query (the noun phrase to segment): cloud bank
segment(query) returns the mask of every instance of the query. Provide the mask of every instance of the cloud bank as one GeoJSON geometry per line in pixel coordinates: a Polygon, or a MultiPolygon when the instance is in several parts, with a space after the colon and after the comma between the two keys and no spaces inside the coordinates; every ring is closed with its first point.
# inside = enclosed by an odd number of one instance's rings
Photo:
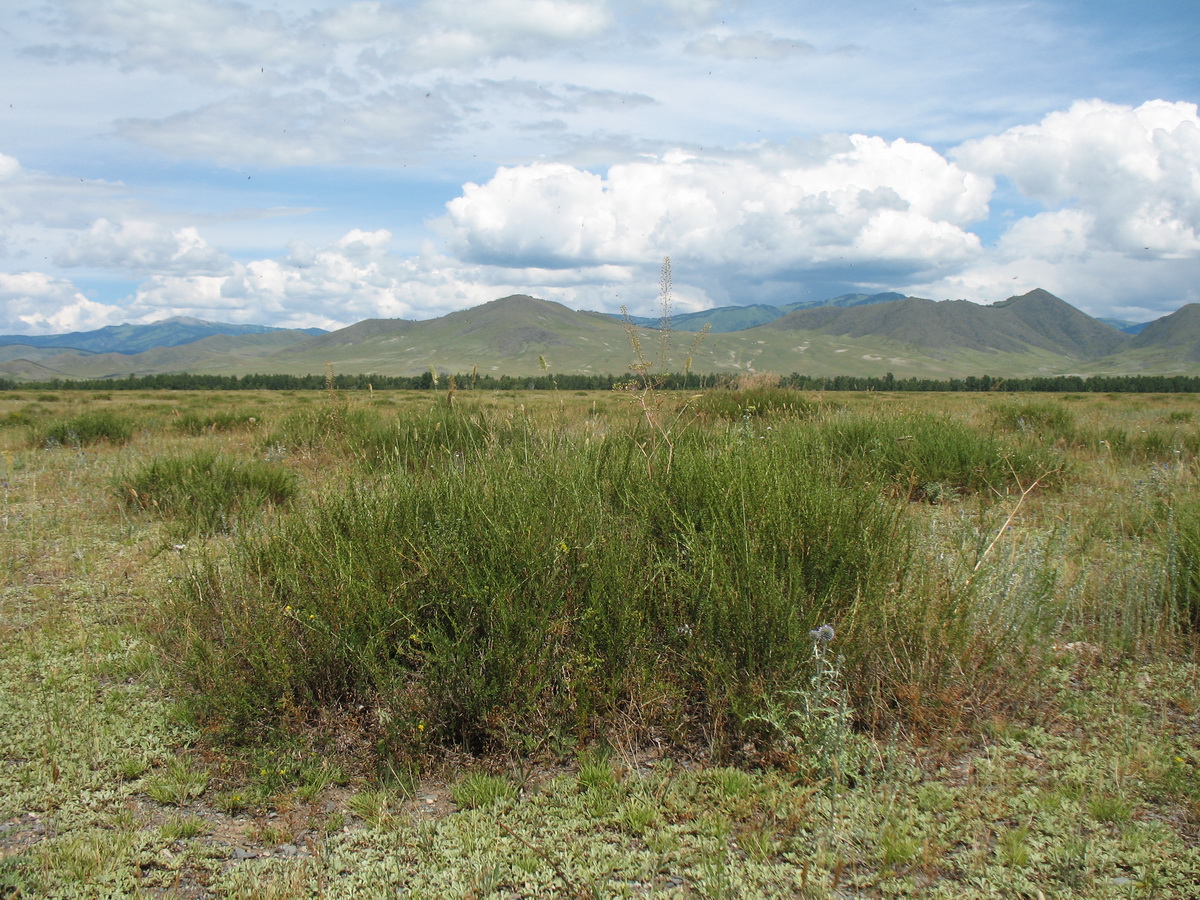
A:
{"type": "Polygon", "coordinates": [[[20,0],[0,36],[0,77],[17,86],[0,137],[0,331],[39,332],[186,315],[282,325],[334,327],[372,316],[430,317],[517,291],[533,293],[581,308],[652,311],[661,257],[672,256],[680,307],[817,299],[852,290],[899,290],[924,296],[989,301],[1043,286],[1091,313],[1146,321],[1200,297],[1200,128],[1194,98],[1192,20],[1134,28],[1068,4],[952,4],[921,0],[895,8],[858,0],[840,5],[583,0],[187,0],[169,5],[153,0],[20,0]],[[931,45],[939,48],[937,65],[922,64],[931,45]]]}
{"type": "MultiPolygon", "coordinates": [[[[703,155],[681,151],[616,165],[601,174],[554,161],[498,169],[488,182],[466,184],[432,228],[441,240],[415,256],[395,253],[388,230],[354,230],[323,247],[294,243],[282,256],[238,262],[208,242],[198,228],[100,216],[85,226],[46,227],[47,213],[37,190],[9,195],[0,229],[20,244],[23,228],[57,234],[59,266],[118,270],[144,281],[120,306],[93,302],[67,280],[34,270],[5,276],[5,329],[50,330],[183,315],[331,328],[369,317],[426,318],[515,291],[530,291],[580,307],[646,309],[655,297],[655,273],[663,255],[673,257],[680,300],[688,308],[804,297],[814,284],[852,284],[867,289],[898,289],[925,295],[996,300],[1040,285],[1060,293],[1084,309],[1118,308],[1131,315],[1152,316],[1194,298],[1200,266],[1200,122],[1195,104],[1155,101],[1133,108],[1086,100],[1031,124],[962,144],[944,156],[924,144],[863,135],[832,136],[806,144],[757,146],[738,152],[703,155]],[[971,228],[989,216],[997,179],[1008,179],[1040,211],[1018,218],[989,246],[971,228]]],[[[6,181],[44,182],[3,156],[0,174],[6,181]]]]}

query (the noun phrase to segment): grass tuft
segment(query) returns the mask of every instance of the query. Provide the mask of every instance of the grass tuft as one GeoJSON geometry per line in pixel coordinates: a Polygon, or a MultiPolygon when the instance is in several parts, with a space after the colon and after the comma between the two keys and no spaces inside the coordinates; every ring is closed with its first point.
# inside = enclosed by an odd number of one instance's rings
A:
{"type": "Polygon", "coordinates": [[[134,430],[134,424],[131,418],[108,411],[92,411],[53,423],[43,428],[39,433],[37,443],[46,447],[74,447],[89,446],[101,443],[124,444],[131,440],[134,430]]]}
{"type": "Polygon", "coordinates": [[[500,802],[513,799],[517,793],[516,785],[506,778],[482,772],[471,772],[450,787],[451,797],[456,804],[465,809],[477,809],[492,806],[500,802]]]}
{"type": "Polygon", "coordinates": [[[191,534],[210,535],[235,529],[239,523],[265,505],[285,505],[297,491],[297,478],[292,472],[277,465],[259,461],[231,461],[210,451],[201,451],[186,456],[157,458],[138,470],[116,481],[113,490],[120,502],[129,508],[153,513],[176,522],[179,536],[191,534]]]}

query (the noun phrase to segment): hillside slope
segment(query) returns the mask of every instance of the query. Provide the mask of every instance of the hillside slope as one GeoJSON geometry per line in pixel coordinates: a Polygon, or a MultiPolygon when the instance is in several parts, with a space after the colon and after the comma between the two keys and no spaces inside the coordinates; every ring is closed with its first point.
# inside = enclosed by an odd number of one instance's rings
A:
{"type": "Polygon", "coordinates": [[[258,361],[267,359],[274,353],[289,346],[310,339],[304,333],[290,330],[278,330],[270,332],[242,335],[215,335],[179,346],[157,347],[137,354],[111,353],[94,353],[77,350],[60,350],[54,352],[45,348],[36,348],[32,358],[11,359],[0,362],[0,375],[22,379],[85,378],[103,378],[191,371],[265,371],[257,367],[258,361]],[[34,365],[40,374],[32,374],[34,365]]]}
{"type": "Polygon", "coordinates": [[[946,359],[962,351],[1018,353],[1036,349],[1078,360],[1113,353],[1132,338],[1092,318],[1045,291],[1037,290],[986,307],[963,300],[937,302],[913,297],[884,304],[844,308],[823,307],[799,310],[756,330],[756,334],[771,329],[808,331],[859,338],[878,337],[901,342],[935,358],[946,359]]]}
{"type": "MultiPolygon", "coordinates": [[[[795,310],[829,307],[845,308],[884,303],[905,299],[903,294],[892,292],[872,294],[849,294],[818,301],[799,301],[778,305],[757,304],[721,307],[695,312],[671,315],[670,328],[676,331],[699,332],[709,325],[711,332],[718,333],[741,331],[774,321],[795,310]]],[[[638,326],[660,329],[661,317],[648,317],[628,316],[629,320],[638,326]]],[[[624,320],[624,315],[611,314],[613,318],[624,320]]]]}
{"type": "Polygon", "coordinates": [[[891,371],[896,377],[945,378],[971,375],[1018,376],[1131,373],[1200,374],[1200,305],[1188,306],[1148,327],[1136,339],[1090,317],[1045,291],[1035,291],[991,305],[910,298],[868,304],[800,309],[751,329],[703,336],[636,328],[603,313],[574,311],[558,303],[517,294],[427,321],[372,319],[314,338],[293,331],[239,336],[217,335],[177,347],[160,347],[134,355],[10,347],[0,351],[0,374],[19,380],[76,377],[92,378],[185,371],[216,374],[322,374],[328,365],[343,374],[418,375],[427,371],[525,376],[544,372],[619,375],[632,370],[640,356],[653,364],[653,371],[683,371],[688,364],[694,373],[778,372],[817,375],[882,375],[891,371]]]}
{"type": "MultiPolygon", "coordinates": [[[[30,347],[66,350],[80,350],[96,353],[136,354],[157,348],[180,346],[217,335],[237,336],[276,333],[291,330],[267,326],[217,323],[187,317],[172,317],[155,323],[144,325],[126,324],[106,327],[92,331],[40,336],[18,335],[0,335],[0,345],[22,345],[30,347]]],[[[306,329],[299,332],[305,334],[323,333],[321,329],[306,329]]]]}

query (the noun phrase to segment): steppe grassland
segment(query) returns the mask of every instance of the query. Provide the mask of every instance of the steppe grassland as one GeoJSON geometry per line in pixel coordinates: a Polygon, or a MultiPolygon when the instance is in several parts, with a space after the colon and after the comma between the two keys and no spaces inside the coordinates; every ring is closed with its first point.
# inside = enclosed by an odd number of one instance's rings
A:
{"type": "Polygon", "coordinates": [[[3,467],[0,756],[0,896],[394,896],[397,886],[416,896],[996,896],[1190,896],[1200,872],[1194,841],[1200,810],[1193,645],[1200,580],[1197,399],[1189,396],[793,395],[768,390],[714,397],[540,394],[265,394],[18,392],[0,396],[3,467]],[[248,472],[262,466],[292,483],[273,499],[248,472]],[[808,633],[827,621],[837,634],[827,645],[808,633]],[[213,458],[233,466],[229,480],[213,478],[213,458]],[[172,507],[168,487],[196,500],[172,507]]]}

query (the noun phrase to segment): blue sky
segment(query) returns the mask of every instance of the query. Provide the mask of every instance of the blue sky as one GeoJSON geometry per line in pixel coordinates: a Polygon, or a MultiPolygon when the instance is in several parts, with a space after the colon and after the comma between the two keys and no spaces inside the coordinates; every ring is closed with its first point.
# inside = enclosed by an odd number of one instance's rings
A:
{"type": "Polygon", "coordinates": [[[586,309],[653,311],[662,256],[672,257],[677,309],[821,298],[852,291],[898,290],[921,296],[991,302],[1041,286],[1094,315],[1144,322],[1200,299],[1200,66],[1200,12],[1193,2],[1018,2],[1014,0],[912,0],[908,3],[633,0],[305,0],[14,0],[0,28],[0,332],[47,333],[188,315],[212,320],[334,328],[369,317],[428,318],[520,291],[586,309]]]}

